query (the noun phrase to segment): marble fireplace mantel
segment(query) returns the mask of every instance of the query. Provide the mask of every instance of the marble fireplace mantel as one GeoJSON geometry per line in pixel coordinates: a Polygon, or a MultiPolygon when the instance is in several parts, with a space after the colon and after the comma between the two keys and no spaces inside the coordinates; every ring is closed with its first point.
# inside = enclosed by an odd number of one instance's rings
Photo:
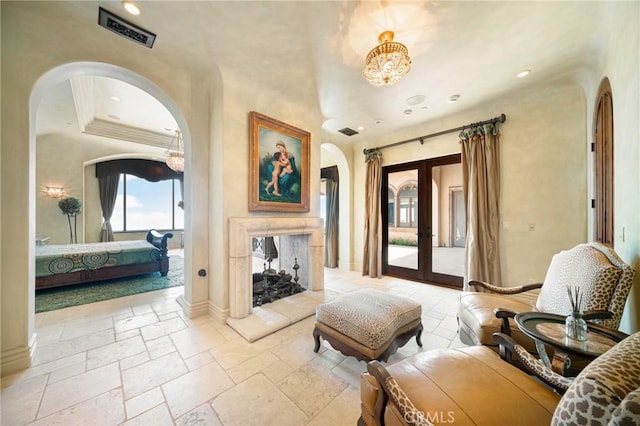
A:
{"type": "Polygon", "coordinates": [[[323,223],[322,218],[300,217],[243,217],[243,218],[229,218],[229,317],[233,319],[241,319],[250,315],[252,311],[252,303],[253,289],[252,284],[253,262],[253,255],[252,238],[270,237],[292,235],[306,235],[308,249],[305,254],[306,258],[299,263],[309,265],[307,280],[307,290],[314,291],[324,291],[324,246],[323,223]]]}

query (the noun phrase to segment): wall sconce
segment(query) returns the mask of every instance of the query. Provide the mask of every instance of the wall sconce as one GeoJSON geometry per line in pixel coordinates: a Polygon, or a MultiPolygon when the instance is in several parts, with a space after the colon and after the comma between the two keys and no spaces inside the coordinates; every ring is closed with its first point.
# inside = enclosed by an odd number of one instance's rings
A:
{"type": "Polygon", "coordinates": [[[45,192],[49,197],[54,198],[61,198],[64,194],[64,188],[60,187],[46,186],[45,192]]]}

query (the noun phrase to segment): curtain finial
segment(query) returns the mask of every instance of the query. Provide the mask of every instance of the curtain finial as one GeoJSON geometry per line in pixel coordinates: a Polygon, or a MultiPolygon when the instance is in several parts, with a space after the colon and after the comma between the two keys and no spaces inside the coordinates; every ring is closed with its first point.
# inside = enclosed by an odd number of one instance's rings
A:
{"type": "Polygon", "coordinates": [[[375,158],[380,158],[382,157],[382,153],[380,149],[376,148],[371,148],[373,149],[366,149],[364,150],[365,158],[365,162],[368,162],[375,158]]]}

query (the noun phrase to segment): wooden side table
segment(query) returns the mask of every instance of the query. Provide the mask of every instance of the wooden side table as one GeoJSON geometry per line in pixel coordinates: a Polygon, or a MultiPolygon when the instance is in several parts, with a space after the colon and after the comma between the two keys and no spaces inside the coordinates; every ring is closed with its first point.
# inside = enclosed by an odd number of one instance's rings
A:
{"type": "Polygon", "coordinates": [[[557,373],[565,375],[570,365],[570,357],[574,356],[590,361],[601,355],[620,341],[629,336],[625,333],[588,322],[588,337],[586,341],[581,341],[567,337],[565,333],[565,316],[539,312],[526,312],[515,315],[515,321],[522,332],[534,340],[542,362],[557,373]],[[554,351],[552,359],[547,355],[545,345],[553,347],[554,351]]]}

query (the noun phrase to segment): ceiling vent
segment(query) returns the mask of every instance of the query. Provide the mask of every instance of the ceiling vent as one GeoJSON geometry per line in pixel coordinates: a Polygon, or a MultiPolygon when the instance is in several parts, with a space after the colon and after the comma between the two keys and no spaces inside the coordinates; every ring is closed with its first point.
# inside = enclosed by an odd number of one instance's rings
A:
{"type": "Polygon", "coordinates": [[[344,128],[337,131],[347,136],[352,136],[358,134],[359,132],[347,127],[344,128]]]}
{"type": "Polygon", "coordinates": [[[152,48],[156,37],[156,35],[133,24],[123,19],[100,7],[99,10],[99,17],[98,21],[99,25],[109,30],[126,38],[149,48],[152,48]]]}

